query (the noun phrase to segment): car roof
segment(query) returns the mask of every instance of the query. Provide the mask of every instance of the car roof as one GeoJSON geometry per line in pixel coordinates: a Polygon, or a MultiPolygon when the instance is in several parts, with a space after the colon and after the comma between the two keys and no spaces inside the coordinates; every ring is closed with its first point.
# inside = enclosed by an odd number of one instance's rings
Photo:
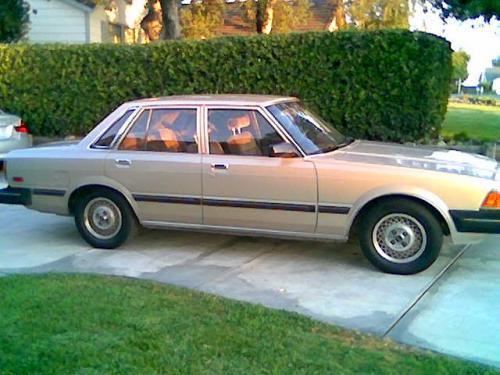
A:
{"type": "Polygon", "coordinates": [[[130,104],[170,104],[191,104],[198,105],[202,104],[213,105],[252,105],[265,106],[274,104],[279,102],[290,101],[295,101],[298,99],[294,97],[267,95],[243,94],[218,94],[216,95],[179,95],[151,98],[143,99],[127,102],[130,104]]]}

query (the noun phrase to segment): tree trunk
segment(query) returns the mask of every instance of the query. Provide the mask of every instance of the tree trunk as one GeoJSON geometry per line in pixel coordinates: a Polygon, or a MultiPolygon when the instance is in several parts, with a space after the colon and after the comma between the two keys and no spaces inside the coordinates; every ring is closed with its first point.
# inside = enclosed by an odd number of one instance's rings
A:
{"type": "Polygon", "coordinates": [[[263,26],[264,20],[264,13],[261,5],[261,1],[259,1],[256,5],[256,32],[260,34],[262,33],[263,26]]]}
{"type": "Polygon", "coordinates": [[[277,0],[267,0],[267,3],[265,9],[264,20],[262,28],[262,33],[265,34],[270,34],[272,29],[273,20],[274,12],[274,6],[277,0]]]}
{"type": "Polygon", "coordinates": [[[340,30],[346,28],[346,23],[347,25],[343,0],[337,0],[336,3],[335,9],[333,13],[331,22],[328,24],[327,28],[329,32],[334,32],[332,31],[340,30]]]}
{"type": "Polygon", "coordinates": [[[163,40],[168,39],[176,39],[181,37],[181,28],[179,20],[178,7],[176,0],[159,0],[161,5],[163,26],[160,38],[163,40]]]}

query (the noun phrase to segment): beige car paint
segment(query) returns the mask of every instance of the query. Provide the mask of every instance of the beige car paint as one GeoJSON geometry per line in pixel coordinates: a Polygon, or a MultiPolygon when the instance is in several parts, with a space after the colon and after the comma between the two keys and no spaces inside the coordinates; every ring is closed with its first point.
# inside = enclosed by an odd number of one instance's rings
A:
{"type": "MultiPolygon", "coordinates": [[[[68,207],[70,197],[77,189],[91,185],[107,186],[121,192],[129,202],[143,225],[153,227],[170,227],[290,237],[346,240],[356,214],[368,203],[375,199],[390,195],[403,195],[423,200],[440,212],[448,225],[454,243],[465,243],[479,239],[481,235],[457,233],[448,211],[452,209],[478,210],[488,192],[500,188],[499,181],[495,180],[496,162],[471,155],[467,157],[468,163],[455,163],[451,160],[439,160],[440,171],[418,148],[399,147],[392,153],[388,144],[371,144],[369,152],[358,142],[333,152],[290,159],[227,155],[208,155],[206,129],[206,108],[215,106],[259,108],[287,142],[292,142],[281,127],[264,108],[270,104],[298,99],[292,98],[246,95],[236,96],[193,96],[160,98],[125,103],[107,117],[77,145],[14,151],[7,156],[9,186],[43,189],[61,189],[65,193],[61,196],[33,196],[31,209],[65,215],[71,214],[68,207]],[[200,154],[137,152],[94,149],[90,147],[111,124],[130,108],[165,108],[186,106],[199,108],[198,126],[200,154]],[[307,203],[345,207],[350,209],[348,214],[304,212],[164,203],[137,202],[132,194],[178,195],[194,197],[237,199],[296,204],[307,203]],[[116,160],[129,158],[132,163],[130,167],[118,166],[116,160]],[[228,164],[228,170],[215,170],[210,166],[215,163],[228,164]],[[24,183],[14,182],[13,176],[23,176],[24,183]],[[412,149],[419,153],[417,158],[412,155],[412,149]],[[482,177],[474,176],[476,170],[482,177]]],[[[132,118],[125,123],[122,134],[132,121],[132,118]]]]}

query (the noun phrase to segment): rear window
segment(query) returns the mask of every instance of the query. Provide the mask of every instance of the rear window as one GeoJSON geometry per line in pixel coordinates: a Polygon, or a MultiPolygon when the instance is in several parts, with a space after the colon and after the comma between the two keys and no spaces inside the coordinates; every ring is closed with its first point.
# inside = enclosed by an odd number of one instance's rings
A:
{"type": "Polygon", "coordinates": [[[105,148],[110,147],[117,134],[123,125],[131,115],[134,111],[134,108],[126,112],[108,128],[98,141],[93,144],[93,147],[101,148],[105,148]]]}

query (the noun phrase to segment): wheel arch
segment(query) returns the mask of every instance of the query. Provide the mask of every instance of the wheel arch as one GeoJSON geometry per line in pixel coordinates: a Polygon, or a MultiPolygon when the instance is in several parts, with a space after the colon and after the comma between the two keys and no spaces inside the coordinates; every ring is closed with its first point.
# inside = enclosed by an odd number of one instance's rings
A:
{"type": "Polygon", "coordinates": [[[392,200],[397,198],[412,201],[421,205],[429,210],[439,222],[443,231],[443,234],[450,235],[454,229],[452,220],[447,211],[443,209],[444,202],[437,202],[428,198],[425,198],[419,195],[392,192],[394,193],[389,193],[377,195],[365,200],[362,204],[357,205],[358,208],[353,212],[347,235],[350,237],[355,233],[364,213],[368,212],[373,207],[383,201],[392,200]]]}
{"type": "Polygon", "coordinates": [[[89,192],[99,190],[106,190],[111,191],[122,196],[127,202],[135,215],[136,219],[140,221],[140,217],[137,205],[135,201],[130,194],[126,193],[123,189],[100,182],[90,182],[81,184],[73,189],[68,199],[68,208],[70,215],[73,215],[76,203],[78,200],[78,198],[89,192]]]}

